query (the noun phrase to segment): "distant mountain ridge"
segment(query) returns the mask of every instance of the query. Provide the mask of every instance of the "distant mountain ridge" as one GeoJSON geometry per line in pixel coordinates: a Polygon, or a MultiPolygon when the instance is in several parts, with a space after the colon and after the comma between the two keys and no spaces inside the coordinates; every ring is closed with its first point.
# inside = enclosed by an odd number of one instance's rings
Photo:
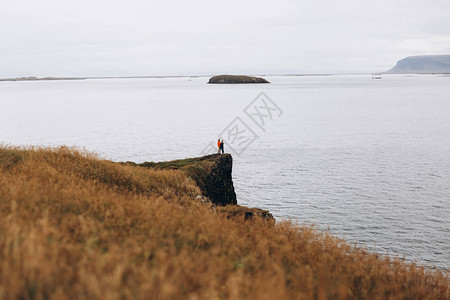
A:
{"type": "Polygon", "coordinates": [[[410,56],[403,59],[399,60],[395,66],[386,72],[387,73],[395,74],[422,73],[450,73],[450,55],[422,55],[420,56],[410,56]]]}

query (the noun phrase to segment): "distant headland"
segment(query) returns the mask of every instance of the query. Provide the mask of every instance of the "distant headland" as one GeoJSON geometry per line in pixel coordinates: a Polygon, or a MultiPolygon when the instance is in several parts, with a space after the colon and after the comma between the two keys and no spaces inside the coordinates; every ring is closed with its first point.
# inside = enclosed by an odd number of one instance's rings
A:
{"type": "Polygon", "coordinates": [[[210,78],[208,83],[213,84],[242,84],[261,83],[268,83],[270,82],[265,79],[260,77],[256,77],[240,75],[217,75],[219,76],[214,76],[210,78]]]}
{"type": "Polygon", "coordinates": [[[421,56],[410,56],[405,58],[398,61],[396,65],[385,73],[390,74],[420,74],[443,73],[450,73],[450,55],[423,55],[421,56]]]}

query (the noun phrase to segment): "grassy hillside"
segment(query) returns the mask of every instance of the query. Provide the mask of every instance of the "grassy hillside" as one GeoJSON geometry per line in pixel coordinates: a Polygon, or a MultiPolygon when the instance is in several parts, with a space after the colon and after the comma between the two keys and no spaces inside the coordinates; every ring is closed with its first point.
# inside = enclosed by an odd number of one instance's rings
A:
{"type": "Polygon", "coordinates": [[[217,206],[197,199],[201,191],[194,181],[182,170],[148,168],[118,164],[101,160],[92,155],[66,148],[50,149],[0,147],[0,299],[261,299],[445,299],[450,297],[449,280],[440,271],[429,271],[424,268],[379,256],[354,247],[325,233],[283,222],[274,224],[261,218],[247,218],[218,213],[217,206]]]}

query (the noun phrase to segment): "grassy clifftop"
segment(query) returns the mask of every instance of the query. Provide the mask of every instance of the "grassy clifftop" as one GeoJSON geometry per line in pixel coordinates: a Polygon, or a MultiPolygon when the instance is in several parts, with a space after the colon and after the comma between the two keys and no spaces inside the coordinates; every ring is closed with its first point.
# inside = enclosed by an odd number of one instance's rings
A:
{"type": "Polygon", "coordinates": [[[50,149],[0,147],[0,299],[268,299],[445,299],[449,297],[449,279],[442,273],[373,254],[350,245],[326,233],[284,222],[274,224],[261,218],[231,217],[218,211],[221,206],[198,200],[202,192],[195,180],[181,167],[169,168],[147,167],[119,164],[99,159],[93,155],[66,148],[50,149]]]}

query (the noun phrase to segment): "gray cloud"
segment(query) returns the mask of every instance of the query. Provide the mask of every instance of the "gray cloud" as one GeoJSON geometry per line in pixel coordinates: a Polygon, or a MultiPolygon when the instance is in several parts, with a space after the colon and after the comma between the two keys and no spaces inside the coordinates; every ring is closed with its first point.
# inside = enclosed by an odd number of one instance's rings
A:
{"type": "Polygon", "coordinates": [[[159,2],[134,0],[124,1],[87,0],[69,1],[45,0],[41,1],[7,0],[0,11],[0,77],[29,76],[114,76],[235,73],[372,72],[387,70],[399,59],[409,55],[449,53],[450,44],[449,1],[392,1],[382,0],[369,2],[352,0],[334,1],[317,0],[301,1],[241,1],[231,0],[219,2],[205,1],[169,1],[159,2]]]}

